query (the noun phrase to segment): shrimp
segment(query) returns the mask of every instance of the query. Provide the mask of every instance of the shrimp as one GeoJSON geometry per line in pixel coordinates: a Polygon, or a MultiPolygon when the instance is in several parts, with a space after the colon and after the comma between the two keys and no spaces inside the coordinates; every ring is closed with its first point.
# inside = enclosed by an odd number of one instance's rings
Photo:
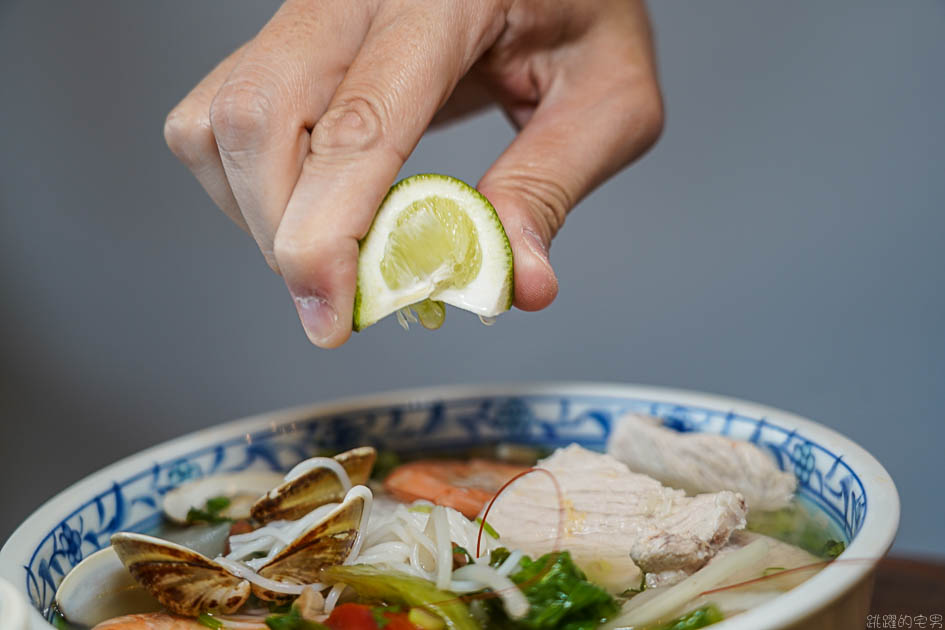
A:
{"type": "MultiPolygon", "coordinates": [[[[145,614],[131,614],[115,618],[102,622],[95,626],[92,630],[206,630],[206,626],[200,623],[196,619],[163,613],[147,613],[145,614]]],[[[238,623],[228,624],[226,617],[218,618],[222,623],[223,630],[233,627],[237,627],[241,630],[268,630],[263,620],[259,619],[258,624],[242,615],[238,623]]]]}
{"type": "Polygon", "coordinates": [[[196,619],[161,613],[148,613],[144,614],[131,614],[104,621],[95,626],[92,630],[205,630],[205,626],[201,625],[196,619]]]}
{"type": "Polygon", "coordinates": [[[404,464],[396,468],[384,481],[384,488],[401,501],[428,500],[436,504],[456,509],[469,518],[475,518],[483,507],[508,480],[527,469],[528,467],[481,459],[467,460],[421,460],[404,464]]]}

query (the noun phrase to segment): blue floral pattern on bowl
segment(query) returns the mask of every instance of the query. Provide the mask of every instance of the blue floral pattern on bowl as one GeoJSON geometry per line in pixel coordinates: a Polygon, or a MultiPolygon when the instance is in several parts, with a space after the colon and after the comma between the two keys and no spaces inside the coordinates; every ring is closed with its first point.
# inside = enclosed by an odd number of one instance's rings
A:
{"type": "Polygon", "coordinates": [[[325,450],[338,450],[364,444],[403,450],[407,443],[411,453],[507,441],[555,448],[575,442],[602,451],[615,419],[630,411],[661,417],[667,427],[680,431],[711,432],[749,441],[770,452],[783,470],[792,470],[798,478],[798,493],[819,508],[849,541],[859,532],[867,512],[867,499],[862,482],[842,457],[792,431],[767,421],[727,411],[622,396],[537,394],[521,396],[486,396],[444,399],[360,409],[352,412],[316,416],[235,437],[166,461],[158,461],[128,478],[117,479],[91,499],[77,507],[42,538],[24,569],[25,589],[33,605],[41,610],[47,609],[63,576],[86,556],[108,545],[110,536],[119,531],[147,531],[160,523],[162,497],[168,490],[188,480],[216,473],[254,469],[287,470],[300,460],[325,450]]]}

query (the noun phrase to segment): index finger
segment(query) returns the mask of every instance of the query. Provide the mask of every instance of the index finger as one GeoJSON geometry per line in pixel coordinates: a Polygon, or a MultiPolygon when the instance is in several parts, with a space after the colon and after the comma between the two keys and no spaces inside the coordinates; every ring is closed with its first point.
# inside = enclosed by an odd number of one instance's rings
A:
{"type": "Polygon", "coordinates": [[[500,29],[476,6],[397,2],[385,4],[327,109],[312,131],[312,145],[275,237],[274,254],[294,300],[303,325],[312,343],[326,348],[343,344],[350,335],[357,269],[358,241],[368,231],[378,206],[413,148],[460,78],[500,29]],[[430,24],[446,26],[432,30],[430,24]]]}

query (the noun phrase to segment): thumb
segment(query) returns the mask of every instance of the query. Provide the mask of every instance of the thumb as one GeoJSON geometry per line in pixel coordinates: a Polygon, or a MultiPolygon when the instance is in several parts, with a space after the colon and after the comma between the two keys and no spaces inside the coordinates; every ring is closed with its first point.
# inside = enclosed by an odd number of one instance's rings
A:
{"type": "Polygon", "coordinates": [[[478,188],[495,207],[508,236],[513,254],[514,266],[514,305],[518,308],[527,311],[541,310],[551,304],[558,292],[558,281],[549,259],[549,249],[552,238],[563,218],[543,219],[541,209],[548,206],[530,190],[521,188],[522,182],[505,180],[497,181],[484,178],[478,188]]]}
{"type": "Polygon", "coordinates": [[[579,89],[564,90],[566,96],[541,102],[520,133],[479,182],[478,188],[494,205],[509,237],[514,259],[514,306],[527,311],[540,310],[550,305],[557,295],[558,282],[547,256],[551,240],[563,224],[567,214],[579,200],[598,184],[644,152],[656,139],[662,126],[662,112],[658,89],[651,81],[633,81],[616,88],[613,83],[585,78],[579,89]]]}

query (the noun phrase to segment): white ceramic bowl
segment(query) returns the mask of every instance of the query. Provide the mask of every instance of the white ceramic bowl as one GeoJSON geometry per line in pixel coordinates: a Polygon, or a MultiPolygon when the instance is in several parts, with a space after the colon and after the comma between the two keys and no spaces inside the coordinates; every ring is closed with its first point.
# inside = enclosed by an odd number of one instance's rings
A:
{"type": "MultiPolygon", "coordinates": [[[[899,499],[891,477],[869,453],[829,428],[786,412],[729,398],[646,386],[553,383],[533,385],[443,387],[395,392],[270,413],[225,424],[176,439],[124,459],[71,486],[38,509],[15,532],[0,551],[0,580],[5,579],[26,599],[32,630],[50,629],[39,611],[49,605],[61,577],[85,556],[108,544],[110,534],[119,531],[146,531],[159,522],[161,498],[167,490],[189,479],[213,473],[254,468],[284,470],[317,451],[366,444],[426,452],[439,448],[509,440],[555,447],[577,442],[592,448],[603,448],[613,420],[626,411],[636,411],[664,418],[667,425],[679,430],[717,433],[754,442],[769,451],[784,469],[795,471],[800,495],[827,516],[846,537],[847,547],[840,559],[798,587],[768,603],[716,626],[722,630],[756,630],[792,628],[864,628],[875,562],[885,554],[894,538],[899,518],[899,499]]],[[[19,610],[8,591],[0,588],[0,610],[19,610]]]]}

